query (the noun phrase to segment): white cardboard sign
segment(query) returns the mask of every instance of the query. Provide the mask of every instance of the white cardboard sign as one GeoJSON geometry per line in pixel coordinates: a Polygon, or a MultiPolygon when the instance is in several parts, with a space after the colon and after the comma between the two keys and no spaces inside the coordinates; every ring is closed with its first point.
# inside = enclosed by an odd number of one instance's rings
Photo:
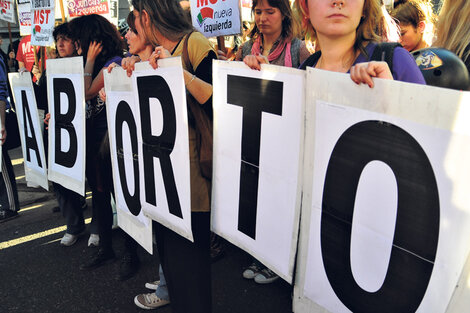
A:
{"type": "Polygon", "coordinates": [[[191,212],[190,187],[188,124],[184,80],[181,59],[177,57],[157,61],[159,66],[156,71],[146,62],[137,64],[132,76],[135,101],[138,105],[135,114],[140,117],[141,129],[141,139],[138,144],[144,148],[139,156],[143,159],[139,163],[142,209],[146,215],[191,241],[193,241],[191,226],[191,212]]]}
{"type": "Polygon", "coordinates": [[[241,62],[228,62],[214,61],[214,88],[214,150],[212,208],[212,230],[248,252],[287,281],[292,282],[295,253],[296,249],[301,196],[301,175],[303,132],[304,100],[303,92],[297,92],[304,89],[305,71],[274,66],[263,66],[263,71],[255,71],[248,68],[241,62]]]}
{"type": "Polygon", "coordinates": [[[16,114],[20,131],[20,135],[24,160],[25,176],[27,183],[33,183],[39,185],[47,190],[49,186],[47,176],[47,168],[41,128],[41,122],[39,118],[34,91],[30,75],[15,73],[9,73],[8,75],[16,107],[16,114]]]}
{"type": "Polygon", "coordinates": [[[143,214],[140,196],[141,183],[138,176],[142,175],[139,170],[139,163],[143,161],[142,155],[142,145],[138,144],[142,141],[139,111],[135,99],[132,86],[132,79],[127,76],[126,71],[119,67],[113,69],[112,73],[104,72],[104,77],[106,93],[106,104],[110,145],[110,150],[112,162],[114,186],[119,227],[123,229],[150,253],[153,253],[152,230],[152,221],[143,214]]]}
{"type": "Polygon", "coordinates": [[[307,105],[303,217],[297,279],[294,298],[294,312],[301,312],[374,312],[445,312],[453,294],[460,274],[467,259],[470,247],[464,238],[470,237],[470,168],[466,161],[470,156],[470,129],[467,122],[470,117],[469,94],[451,90],[391,81],[375,80],[375,87],[356,86],[347,75],[308,69],[307,90],[307,105]]]}
{"type": "Polygon", "coordinates": [[[48,156],[49,172],[48,174],[49,180],[56,182],[66,188],[84,196],[85,194],[85,142],[86,138],[85,133],[85,101],[83,67],[83,57],[74,57],[72,58],[50,59],[46,60],[47,68],[47,79],[49,112],[51,116],[49,124],[49,151],[48,156]]]}

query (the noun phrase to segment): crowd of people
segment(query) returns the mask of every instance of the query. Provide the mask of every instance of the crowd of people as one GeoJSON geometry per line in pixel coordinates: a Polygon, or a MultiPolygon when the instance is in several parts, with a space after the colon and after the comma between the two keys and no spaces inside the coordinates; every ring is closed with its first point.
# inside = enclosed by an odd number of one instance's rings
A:
{"type": "MultiPolygon", "coordinates": [[[[104,17],[97,15],[82,16],[57,26],[53,33],[56,49],[51,49],[38,61],[36,48],[30,45],[30,36],[22,39],[16,52],[17,68],[15,68],[15,53],[12,47],[8,54],[2,53],[0,60],[0,94],[1,142],[4,146],[2,176],[0,180],[0,222],[6,221],[18,216],[19,204],[14,174],[6,145],[10,139],[5,128],[6,114],[10,109],[7,73],[11,71],[30,72],[34,84],[38,107],[44,111],[46,124],[48,124],[45,58],[82,56],[84,60],[84,77],[86,105],[86,178],[92,194],[92,220],[88,245],[99,247],[95,256],[81,265],[80,270],[91,270],[106,264],[115,258],[112,241],[113,212],[111,202],[113,191],[113,183],[108,139],[103,72],[121,66],[130,76],[136,63],[147,61],[156,69],[158,59],[181,56],[188,106],[191,194],[191,217],[194,242],[190,242],[155,221],[154,234],[160,261],[159,280],[145,285],[156,292],[137,295],[134,300],[137,306],[148,309],[160,307],[171,303],[173,312],[211,312],[211,252],[220,253],[220,246],[210,231],[210,197],[211,183],[199,161],[201,135],[205,136],[200,123],[201,114],[212,120],[212,60],[217,59],[242,61],[254,70],[262,70],[262,63],[304,69],[308,67],[349,74],[353,82],[374,88],[374,78],[387,79],[426,85],[425,78],[410,52],[429,47],[445,48],[456,54],[470,71],[470,2],[464,0],[444,1],[439,17],[434,14],[431,2],[427,0],[395,0],[395,8],[387,11],[381,0],[295,0],[293,7],[289,0],[253,0],[252,13],[254,22],[240,38],[246,39],[239,45],[225,50],[218,49],[191,25],[187,1],[169,0],[165,1],[133,0],[124,35],[104,17]]],[[[86,203],[83,197],[65,188],[58,183],[54,183],[54,190],[68,229],[59,244],[71,247],[85,230],[83,214],[86,203]]],[[[116,279],[124,280],[135,274],[139,267],[136,242],[126,234],[126,252],[116,279]]],[[[260,284],[274,282],[279,277],[254,258],[241,275],[260,284]]]]}

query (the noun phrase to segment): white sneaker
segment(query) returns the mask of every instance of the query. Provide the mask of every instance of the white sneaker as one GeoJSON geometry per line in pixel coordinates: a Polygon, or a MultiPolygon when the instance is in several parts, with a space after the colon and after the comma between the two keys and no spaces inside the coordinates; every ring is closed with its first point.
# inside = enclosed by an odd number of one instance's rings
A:
{"type": "Polygon", "coordinates": [[[143,309],[155,309],[166,305],[170,303],[170,301],[168,300],[164,300],[160,298],[154,293],[149,293],[147,294],[143,294],[137,295],[134,299],[135,304],[139,307],[143,309]]]}
{"type": "Polygon", "coordinates": [[[93,246],[98,247],[99,245],[99,239],[100,239],[98,234],[91,234],[88,241],[88,245],[89,247],[93,245],[93,246]]]}
{"type": "Polygon", "coordinates": [[[160,280],[158,280],[151,282],[147,282],[145,285],[145,287],[151,290],[157,290],[158,287],[160,283],[160,280]]]}
{"type": "Polygon", "coordinates": [[[65,233],[65,234],[62,239],[61,238],[60,244],[64,246],[71,246],[77,242],[78,236],[76,235],[68,234],[70,233],[65,233]]]}
{"type": "Polygon", "coordinates": [[[268,268],[265,268],[254,277],[254,281],[259,284],[268,284],[273,282],[278,279],[280,277],[268,268]]]}

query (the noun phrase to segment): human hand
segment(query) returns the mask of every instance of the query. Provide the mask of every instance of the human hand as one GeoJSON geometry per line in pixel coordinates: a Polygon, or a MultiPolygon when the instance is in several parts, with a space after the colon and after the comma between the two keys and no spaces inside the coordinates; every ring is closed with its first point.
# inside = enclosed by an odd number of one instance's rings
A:
{"type": "Polygon", "coordinates": [[[242,61],[252,69],[257,70],[261,70],[261,64],[269,64],[269,63],[266,57],[262,55],[247,55],[242,61]]]}
{"type": "Polygon", "coordinates": [[[104,88],[101,88],[99,92],[99,96],[101,100],[105,102],[106,100],[106,93],[104,88]]]}
{"type": "Polygon", "coordinates": [[[158,66],[157,61],[160,59],[171,57],[171,56],[170,52],[161,46],[159,46],[155,48],[151,55],[149,59],[149,63],[155,70],[158,66]]]}
{"type": "Polygon", "coordinates": [[[96,60],[97,56],[101,53],[102,49],[102,43],[101,43],[94,41],[90,43],[87,54],[87,61],[92,61],[96,60]]]}
{"type": "Polygon", "coordinates": [[[11,59],[15,59],[15,52],[14,51],[10,51],[9,54],[9,58],[11,59]]]}
{"type": "Polygon", "coordinates": [[[42,74],[38,66],[35,64],[34,66],[33,64],[32,72],[34,76],[35,76],[37,80],[39,80],[42,74]]]}
{"type": "Polygon", "coordinates": [[[2,127],[0,130],[0,145],[3,145],[6,139],[7,135],[7,133],[5,127],[2,127]]]}
{"type": "Polygon", "coordinates": [[[223,60],[226,61],[228,60],[227,56],[225,52],[221,50],[217,50],[217,55],[219,60],[223,60]]]}
{"type": "MultiPolygon", "coordinates": [[[[133,55],[133,56],[125,58],[122,59],[121,63],[121,67],[125,70],[127,71],[127,76],[130,77],[135,68],[135,63],[137,63],[141,61],[140,57],[133,55]]],[[[112,71],[108,69],[108,73],[112,71]]]]}
{"type": "Polygon", "coordinates": [[[351,67],[350,72],[351,79],[357,84],[366,83],[370,88],[374,88],[374,84],[372,79],[373,77],[393,80],[392,74],[386,62],[370,61],[372,62],[360,63],[355,65],[351,67]]]}
{"type": "Polygon", "coordinates": [[[47,125],[46,129],[48,129],[49,121],[51,116],[50,113],[47,113],[44,119],[44,123],[47,125]]]}
{"type": "Polygon", "coordinates": [[[118,67],[120,66],[116,63],[114,62],[110,64],[107,68],[108,73],[111,73],[113,68],[118,67]]]}

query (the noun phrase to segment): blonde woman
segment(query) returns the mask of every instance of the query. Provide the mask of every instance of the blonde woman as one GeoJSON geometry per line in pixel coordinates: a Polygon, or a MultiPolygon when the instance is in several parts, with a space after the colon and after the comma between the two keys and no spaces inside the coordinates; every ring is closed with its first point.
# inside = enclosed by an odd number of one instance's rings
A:
{"type": "Polygon", "coordinates": [[[443,6],[438,19],[436,35],[437,39],[433,46],[447,49],[453,52],[461,58],[470,72],[470,1],[462,0],[444,0],[443,6]]]}
{"type": "Polygon", "coordinates": [[[349,73],[353,81],[358,84],[367,83],[371,89],[374,85],[372,78],[394,79],[407,82],[425,84],[424,78],[411,55],[404,48],[396,47],[393,51],[393,69],[389,68],[387,62],[370,60],[378,43],[383,40],[377,27],[383,19],[383,13],[380,0],[296,0],[296,4],[303,16],[303,26],[307,36],[316,42],[321,49],[306,60],[301,68],[308,66],[330,71],[349,73]]]}

